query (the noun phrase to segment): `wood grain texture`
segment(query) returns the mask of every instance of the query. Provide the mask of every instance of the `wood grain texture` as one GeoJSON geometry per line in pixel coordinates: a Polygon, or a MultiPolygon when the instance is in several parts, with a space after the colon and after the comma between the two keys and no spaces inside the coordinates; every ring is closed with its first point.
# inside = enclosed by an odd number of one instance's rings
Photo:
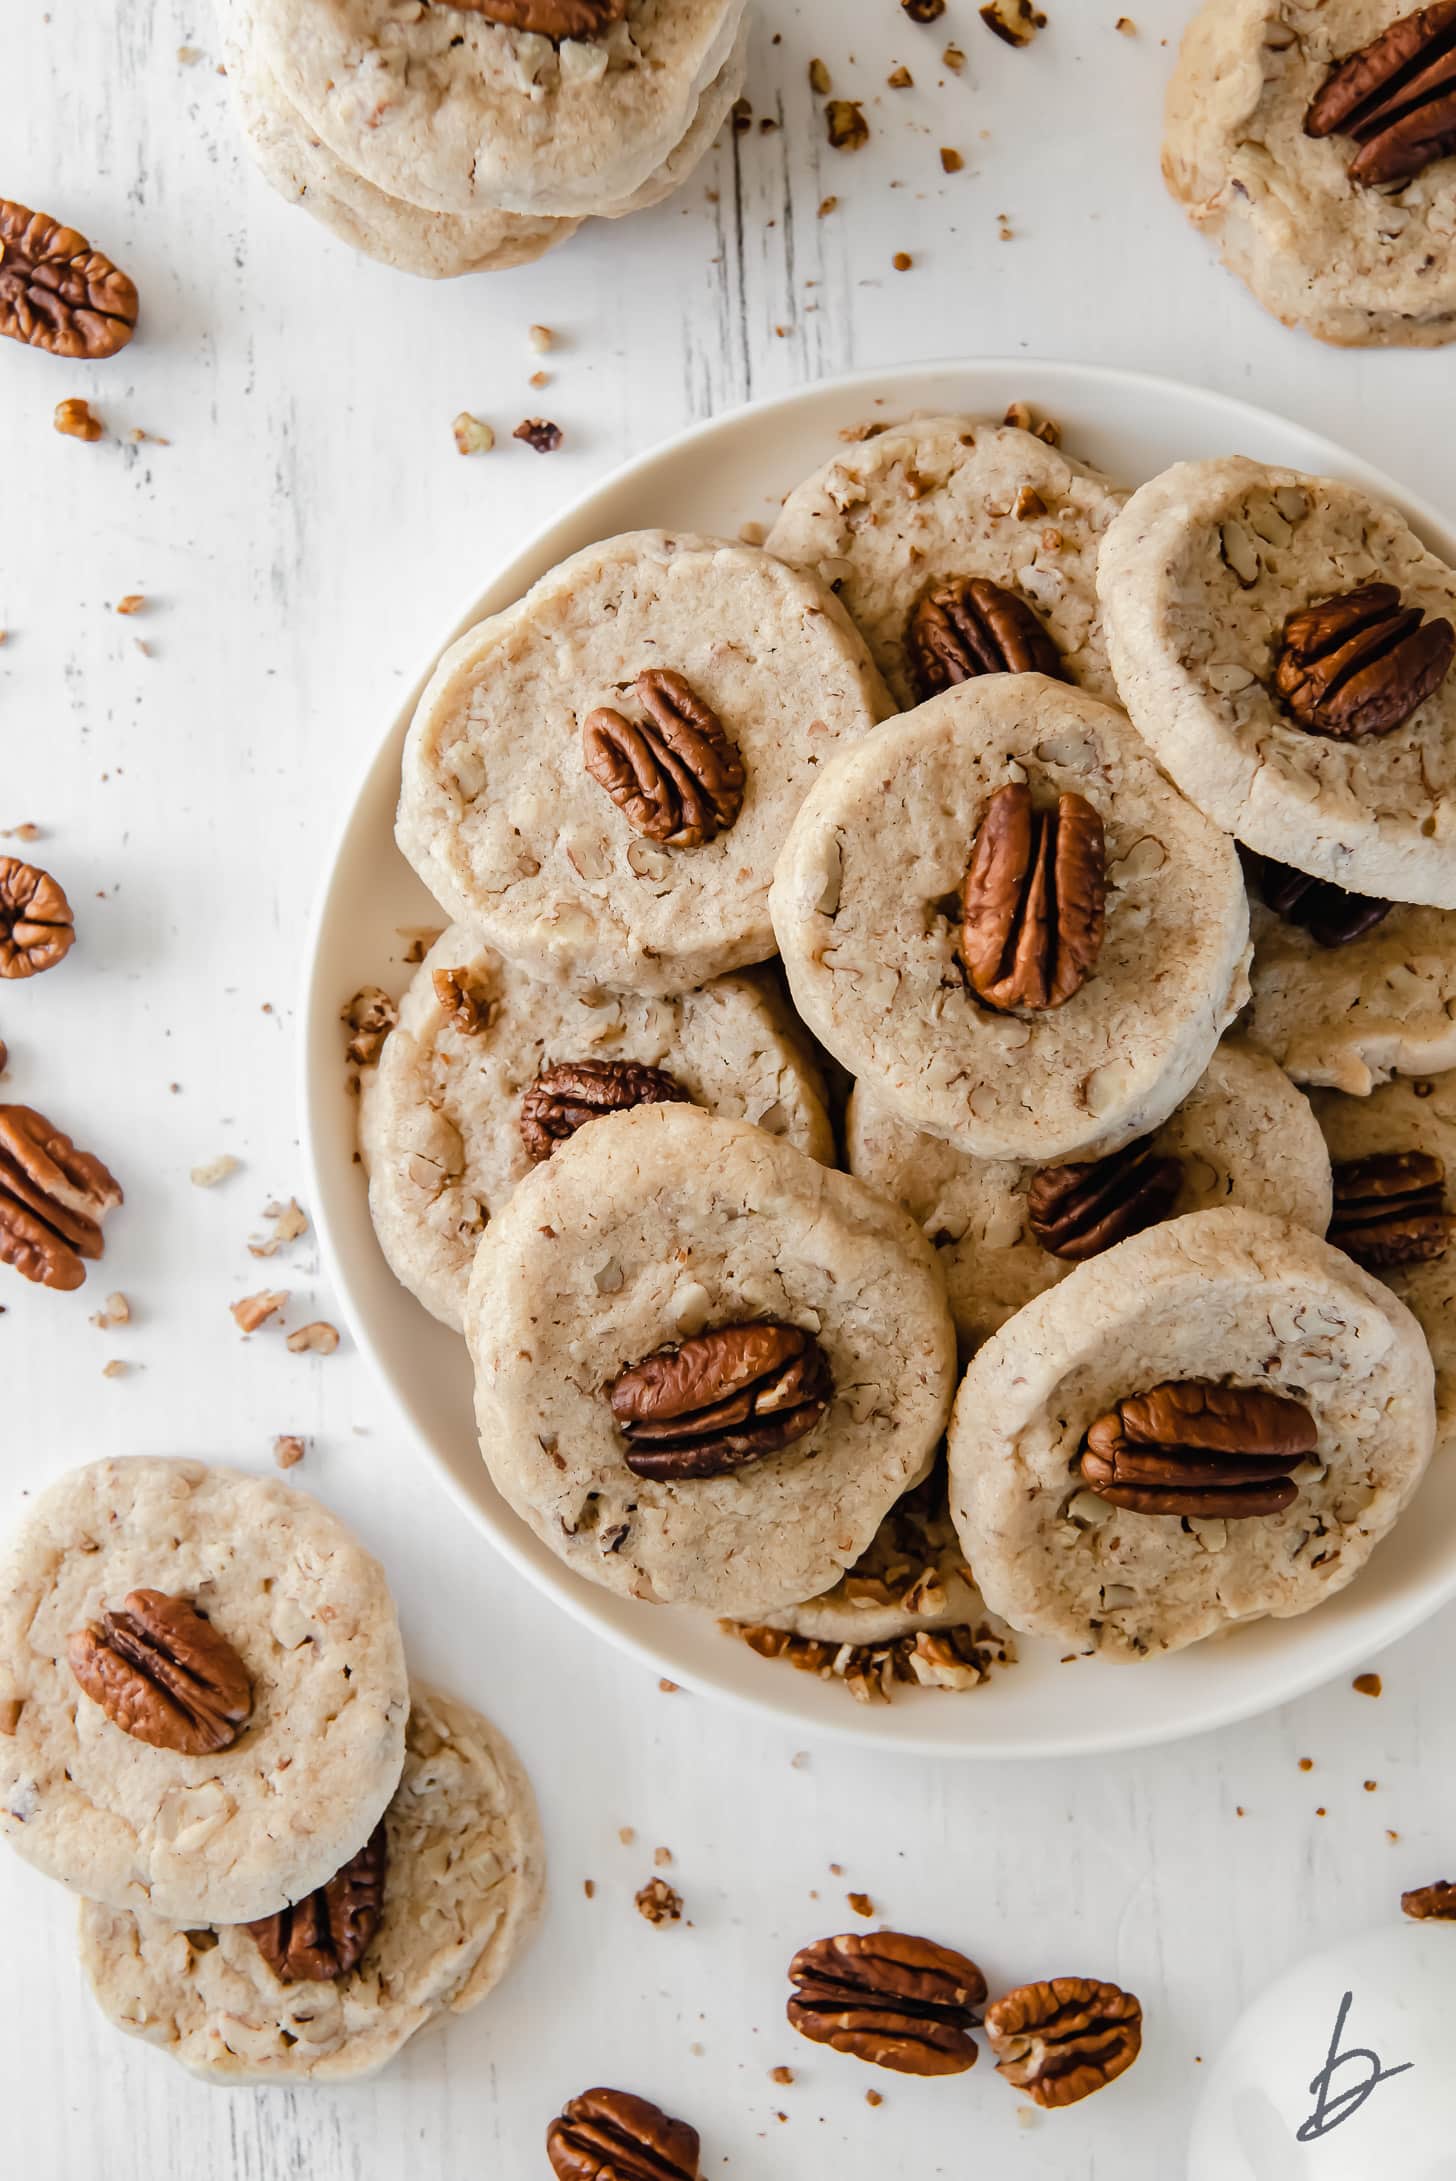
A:
{"type": "Polygon", "coordinates": [[[8,192],[76,224],[137,278],[144,310],[137,342],[109,365],[76,368],[8,346],[0,357],[0,690],[5,738],[0,827],[33,820],[77,910],[81,941],[57,974],[0,994],[10,1096],[37,1102],[123,1178],[129,1201],[82,1296],[45,1296],[4,1277],[2,1520],[65,1467],[103,1452],[186,1451],[266,1468],[277,1432],[310,1439],[299,1481],[347,1513],[390,1564],[418,1668],[490,1710],[517,1740],[543,1796],[556,1886],[542,1941],[509,1990],[353,2093],[216,2095],[102,2025],[79,1981],[66,1900],[10,1856],[0,1863],[0,2086],[5,2170],[60,2181],[392,2181],[401,2173],[529,2180],[561,2098],[596,2080],[653,2094],[701,2126],[708,2176],[1018,2175],[1038,2181],[1169,2181],[1201,2071],[1240,2001],[1300,1951],[1396,1912],[1398,1892],[1446,1869],[1456,1764],[1446,1683],[1453,1614],[1391,1652],[1378,1704],[1338,1686],[1259,1723],[1170,1750],[1094,1764],[950,1769],[793,1747],[764,1724],[677,1694],[595,1647],[466,1534],[356,1354],[295,1358],[269,1333],[241,1340],[226,1304],[264,1283],[291,1289],[290,1323],[332,1312],[309,1239],[267,1265],[246,1254],[266,1200],[298,1189],[293,1003],[313,899],[347,792],[422,652],[500,554],[614,463],[689,420],[848,366],[962,352],[1074,356],[1181,373],[1299,415],[1455,506],[1449,354],[1339,355],[1277,328],[1218,270],[1163,196],[1156,171],[1161,89],[1189,0],[1134,0],[1139,35],[1119,36],[1112,0],[1048,0],[1049,31],[1019,54],[988,38],[967,0],[921,31],[889,0],[763,0],[750,82],[754,127],[724,141],[680,198],[632,224],[599,226],[533,269],[441,287],[410,283],[356,258],[270,194],[241,157],[201,0],[57,1],[0,22],[8,192]],[[796,2040],[783,2023],[786,1963],[799,1942],[851,1923],[851,1888],[890,1919],[972,1951],[995,1986],[1067,1970],[1118,1977],[1148,2005],[1146,2058],[1107,2099],[1030,2125],[986,2064],[953,2085],[882,2078],[796,2040]],[[831,151],[806,74],[816,51],[874,132],[859,154],[831,151]],[[631,1907],[662,1843],[689,1922],[652,1930],[631,1907]],[[114,436],[90,448],[50,430],[57,399],[88,396],[114,436]],[[463,406],[495,422],[496,453],[461,461],[449,425],[463,406]],[[508,439],[525,414],[556,418],[566,444],[547,459],[508,439]],[[104,1334],[86,1321],[113,1287],[131,1296],[132,1325],[104,1334]],[[189,1167],[228,1150],[243,1166],[215,1191],[190,1186],[189,1167]],[[544,359],[526,341],[533,320],[561,337],[544,359]],[[959,75],[939,59],[951,36],[968,54],[959,75]]]}

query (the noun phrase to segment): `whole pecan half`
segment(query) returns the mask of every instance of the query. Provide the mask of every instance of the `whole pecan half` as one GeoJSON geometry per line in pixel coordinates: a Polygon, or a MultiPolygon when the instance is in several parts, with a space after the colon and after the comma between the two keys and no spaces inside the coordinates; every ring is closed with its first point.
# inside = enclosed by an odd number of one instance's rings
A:
{"type": "Polygon", "coordinates": [[[1178,1156],[1158,1153],[1149,1135],[1100,1160],[1040,1169],[1033,1176],[1027,1188],[1028,1221],[1034,1239],[1046,1253],[1076,1262],[1091,1257],[1168,1216],[1182,1187],[1183,1167],[1178,1156]]]}
{"type": "Polygon", "coordinates": [[[1456,1882],[1441,1880],[1421,1888],[1404,1892],[1401,1898],[1404,1915],[1414,1920],[1456,1921],[1456,1882]]]}
{"type": "Polygon", "coordinates": [[[1060,651],[1032,608],[1018,594],[986,578],[964,578],[936,584],[925,592],[911,612],[904,642],[915,685],[922,701],[951,686],[985,674],[1036,672],[1055,678],[1064,678],[1060,651]]]}
{"type": "Polygon", "coordinates": [[[139,308],[135,285],[78,232],[16,202],[0,198],[0,333],[70,360],[101,360],[115,353],[131,340],[139,308]]]}
{"type": "Polygon", "coordinates": [[[63,889],[49,874],[14,857],[0,857],[0,978],[21,979],[40,973],[60,963],[75,939],[74,916],[63,889]]]}
{"type": "Polygon", "coordinates": [[[625,16],[631,0],[449,0],[450,5],[466,11],[481,13],[495,24],[536,34],[557,42],[574,39],[587,39],[600,34],[625,16]]]}
{"type": "Polygon", "coordinates": [[[547,2131],[546,2148],[557,2181],[700,2181],[700,2140],[692,2125],[669,2116],[649,2101],[617,2090],[596,2087],[570,2100],[547,2131]]]}
{"type": "Polygon", "coordinates": [[[1092,805],[1078,793],[1062,792],[1054,810],[1037,810],[1027,783],[1004,785],[993,794],[974,844],[963,892],[962,956],[972,989],[990,1006],[1001,1011],[1019,1007],[1043,1010],[1063,1004],[1083,985],[1096,966],[1104,937],[1106,885],[1105,843],[1101,819],[1092,805]]]}
{"type": "Polygon", "coordinates": [[[1164,1382],[1141,1395],[1127,1397],[1089,1428],[1079,1462],[1083,1483],[1111,1504],[1139,1513],[1191,1517],[1249,1518],[1279,1512],[1298,1496],[1290,1473],[1317,1447],[1315,1419],[1302,1403],[1264,1391],[1195,1380],[1164,1382]]]}
{"type": "Polygon", "coordinates": [[[1316,139],[1344,133],[1362,146],[1347,168],[1352,181],[1372,185],[1407,182],[1436,160],[1456,154],[1456,0],[1439,0],[1401,17],[1375,39],[1337,64],[1306,111],[1305,132],[1316,139]]]}
{"type": "Polygon", "coordinates": [[[969,2034],[988,1989],[980,1968],[965,1956],[924,1938],[888,1931],[841,1934],[806,1945],[795,1955],[788,1974],[796,1989],[787,2002],[787,2020],[802,2036],[864,2061],[902,2073],[933,2077],[967,2071],[976,2063],[977,2047],[969,2034]]]}
{"type": "Polygon", "coordinates": [[[129,1593],[120,1611],[110,1611],[67,1638],[67,1656],[76,1681],[115,1725],[147,1745],[189,1755],[215,1754],[233,1745],[252,1712],[252,1685],[248,1670],[232,1644],[186,1599],[147,1589],[129,1593]]]}
{"type": "Polygon", "coordinates": [[[1141,2050],[1142,2010],[1138,1999],[1114,1984],[1080,1977],[1061,1977],[1026,1985],[997,2000],[985,2011],[984,2024],[999,2074],[1043,2107],[1054,2108],[1073,2104],[1106,2086],[1131,2067],[1141,2050]]]}
{"type": "Polygon", "coordinates": [[[788,1324],[755,1322],[720,1326],[660,1350],[623,1372],[607,1390],[611,1408],[628,1443],[626,1466],[639,1476],[668,1481],[725,1475],[781,1450],[813,1431],[828,1409],[833,1390],[828,1360],[814,1334],[788,1324]]]}
{"type": "Polygon", "coordinates": [[[1415,1150],[1386,1152],[1333,1166],[1334,1207],[1327,1238],[1359,1263],[1376,1270],[1436,1260],[1445,1254],[1456,1228],[1456,1217],[1445,1202],[1445,1163],[1433,1154],[1415,1150]]]}
{"type": "Polygon", "coordinates": [[[556,1064],[543,1070],[524,1095],[520,1118],[521,1135],[528,1156],[534,1164],[547,1160],[558,1146],[589,1120],[644,1104],[664,1102],[693,1102],[690,1094],[667,1072],[645,1064],[590,1059],[556,1064]]]}
{"type": "Polygon", "coordinates": [[[83,1259],[99,1259],[103,1249],[101,1224],[107,1213],[123,1201],[122,1189],[99,1160],[76,1149],[71,1139],[36,1111],[20,1104],[0,1106],[0,1263],[10,1263],[26,1278],[59,1290],[74,1290],[86,1279],[83,1259]]]}
{"type": "Polygon", "coordinates": [[[1350,944],[1372,930],[1390,913],[1391,903],[1378,897],[1356,894],[1265,858],[1253,858],[1256,887],[1265,905],[1284,921],[1306,930],[1317,945],[1328,950],[1350,944]]]}
{"type": "Polygon", "coordinates": [[[302,1901],[244,1926],[281,1982],[287,1985],[310,1981],[337,1981],[355,1970],[375,1935],[382,1919],[388,1860],[387,1832],[382,1819],[365,1846],[326,1883],[302,1901]]]}
{"type": "Polygon", "coordinates": [[[669,669],[641,671],[633,686],[647,718],[634,723],[612,707],[600,707],[589,714],[582,729],[585,768],[622,811],[636,832],[667,846],[694,847],[706,844],[733,824],[741,808],[745,779],[741,755],[714,712],[683,676],[669,669]]]}
{"type": "Polygon", "coordinates": [[[1376,581],[1289,614],[1276,647],[1275,686],[1287,712],[1301,729],[1339,740],[1386,735],[1407,721],[1443,682],[1456,655],[1456,630],[1448,619],[1426,620],[1423,608],[1402,606],[1397,587],[1376,581]]]}

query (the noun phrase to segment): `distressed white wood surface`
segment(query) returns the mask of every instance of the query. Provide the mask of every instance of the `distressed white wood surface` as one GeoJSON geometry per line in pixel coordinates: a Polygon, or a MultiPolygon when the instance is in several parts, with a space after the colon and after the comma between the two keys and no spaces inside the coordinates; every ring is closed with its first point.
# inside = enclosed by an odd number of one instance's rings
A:
{"type": "Polygon", "coordinates": [[[0,1862],[0,2167],[54,2181],[390,2181],[401,2173],[530,2180],[559,2099],[594,2080],[640,2088],[698,2122],[709,2176],[1024,2175],[1054,2181],[1171,2181],[1205,2055],[1247,1995],[1296,1953],[1395,1911],[1397,1891],[1445,1870],[1456,1767],[1448,1689],[1453,1613],[1386,1655],[1381,1703],[1338,1686],[1259,1723],[1155,1754],[1075,1767],[951,1769],[792,1746],[767,1726],[658,1687],[547,1608],[467,1531],[410,1449],[360,1356],[290,1357],[276,1338],[238,1339],[226,1303],[269,1279],[296,1291],[291,1322],[332,1309],[309,1242],[267,1267],[245,1254],[265,1200],[300,1186],[291,1043],[305,926],[342,801],[399,689],[466,593],[517,537],[611,465],[688,420],[847,366],[961,352],[1077,356],[1180,373],[1301,416],[1456,507],[1450,357],[1326,352],[1266,321],[1183,227],[1157,181],[1158,99],[1189,0],[1131,0],[1139,35],[1116,34],[1117,0],[1047,0],[1052,27],[1027,53],[991,41],[967,0],[921,31],[890,0],[764,1],[749,90],[779,129],[724,142],[679,201],[506,277],[430,288],[358,261],[268,193],[241,157],[202,0],[59,0],[0,20],[5,192],[72,220],[135,273],[145,331],[112,365],[78,369],[9,346],[0,358],[1,826],[33,820],[79,912],[84,940],[61,974],[0,993],[11,1097],[37,1101],[112,1162],[129,1192],[103,1267],[78,1299],[2,1284],[0,1519],[65,1467],[105,1451],[188,1451],[265,1468],[275,1432],[310,1436],[302,1482],[346,1512],[390,1564],[418,1668],[489,1708],[516,1738],[540,1787],[556,1881],[547,1928],[522,1974],[478,2014],[426,2039],[380,2082],[346,2093],[214,2094],[103,2026],[80,1985],[67,1900],[10,1856],[0,1862]],[[783,2026],[784,1967],[796,1943],[847,1923],[846,1888],[867,1890],[887,1918],[967,1946],[996,1983],[1071,1969],[1120,1977],[1148,2004],[1147,2056],[1115,2094],[1032,2127],[986,2065],[952,2083],[900,2083],[802,2045],[783,2026]],[[876,132],[857,156],[828,149],[805,80],[816,51],[876,132]],[[692,1928],[651,1930],[631,1908],[658,1843],[671,1847],[692,1928]],[[117,436],[90,448],[51,432],[53,403],[89,394],[117,436]],[[502,443],[487,460],[460,461],[448,425],[461,406],[493,419],[502,443]],[[557,418],[567,444],[545,461],[507,437],[524,414],[557,418]],[[559,329],[547,391],[530,390],[529,322],[559,329]],[[132,1297],[133,1325],[107,1336],[86,1321],[113,1286],[132,1297]],[[244,1163],[215,1193],[191,1188],[187,1169],[226,1149],[244,1163]],[[949,35],[966,48],[963,74],[938,64],[949,35]],[[149,606],[130,621],[110,609],[135,589],[149,606]],[[884,88],[893,62],[912,67],[914,90],[884,88]],[[944,177],[938,147],[961,149],[966,171],[944,177]],[[126,444],[135,425],[171,444],[126,444]]]}

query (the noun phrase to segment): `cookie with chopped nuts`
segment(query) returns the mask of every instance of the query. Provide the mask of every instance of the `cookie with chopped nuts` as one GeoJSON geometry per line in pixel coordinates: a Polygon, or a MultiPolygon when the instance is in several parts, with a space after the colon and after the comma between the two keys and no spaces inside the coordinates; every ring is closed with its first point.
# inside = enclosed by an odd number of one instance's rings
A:
{"type": "Polygon", "coordinates": [[[884,1109],[975,1158],[1044,1162],[1118,1148],[1163,1123],[1205,1071],[1219,1037],[1247,996],[1247,904],[1235,848],[1162,775],[1122,713],[1041,674],[987,674],[952,687],[822,768],[792,827],[775,875],[770,907],[794,1003],[814,1034],[884,1109]]]}
{"type": "Polygon", "coordinates": [[[818,1072],[802,1033],[768,973],[741,973],[671,999],[584,992],[531,980],[457,926],[439,938],[411,981],[377,1067],[362,1079],[359,1140],[369,1174],[371,1217],[391,1269],[432,1314],[459,1330],[473,1257],[485,1227],[523,1177],[584,1121],[651,1099],[674,1098],[754,1123],[820,1161],[834,1162],[834,1143],[818,1072]]]}
{"type": "Polygon", "coordinates": [[[0,1571],[0,1833],[30,1862],[89,1898],[119,1909],[143,1907],[177,1925],[239,1922],[266,1915],[322,1886],[367,1842],[400,1779],[408,1698],[398,1621],[382,1570],[328,1509],[273,1477],[245,1476],[184,1459],[108,1459],[73,1472],[35,1499],[0,1571]]]}
{"type": "Polygon", "coordinates": [[[518,604],[471,629],[444,653],[418,704],[406,743],[396,835],[403,852],[449,914],[539,980],[657,995],[680,993],[774,953],[767,899],[773,864],[803,795],[837,749],[866,737],[892,704],[849,617],[818,581],[756,548],[686,534],[646,531],[611,539],[577,554],[539,581],[518,604]]]}
{"type": "Polygon", "coordinates": [[[1456,573],[1427,549],[1398,511],[1342,480],[1226,457],[1177,464],[1140,488],[1105,535],[1097,571],[1109,648],[1123,703],[1158,761],[1198,807],[1257,855],[1349,894],[1456,909],[1456,573]]]}
{"type": "MultiPolygon", "coordinates": [[[[924,641],[923,630],[939,599],[972,581],[995,586],[1021,611],[1023,644],[1041,635],[1040,671],[1055,671],[1103,699],[1117,701],[1101,628],[1094,573],[1101,536],[1127,497],[1114,483],[1029,430],[966,416],[944,416],[894,425],[840,451],[789,494],[767,541],[768,549],[830,584],[857,624],[898,701],[906,709],[961,676],[924,641]]],[[[993,633],[985,649],[965,651],[953,665],[968,674],[1016,664],[997,652],[993,633]]]]}
{"type": "Polygon", "coordinates": [[[954,1337],[932,1252],[905,1215],[863,1187],[750,1124],[665,1102],[637,1107],[574,1136],[521,1183],[487,1229],[473,1267],[466,1313],[482,1454],[498,1489],[544,1543],[578,1574],[619,1594],[658,1604],[691,1603],[748,1621],[830,1588],[868,1547],[888,1509],[931,1467],[954,1376],[954,1337]]]}
{"type": "Polygon", "coordinates": [[[1378,1278],[1308,1231],[1246,1209],[1202,1210],[1141,1232],[1029,1303],[978,1351],[961,1385],[948,1437],[952,1516],[988,1603],[1016,1629],[1123,1660],[1174,1650],[1253,1618],[1301,1615],[1351,1582],[1410,1502],[1430,1460],[1435,1434],[1432,1363],[1418,1321],[1378,1278]]]}
{"type": "Polygon", "coordinates": [[[367,1883],[325,1902],[322,1938],[301,1907],[256,1927],[181,1928],[146,1909],[83,1904],[80,1919],[81,1960],[101,2009],[115,2026],[163,2050],[201,2079],[221,2086],[345,2082],[372,2075],[428,2024],[475,2008],[507,1974],[533,1935],[546,1890],[544,1850],[531,1786],[513,1749],[491,1722],[462,1704],[415,1684],[406,1731],[403,1772],[377,1835],[367,1883]]]}
{"type": "Polygon", "coordinates": [[[1449,72],[1456,6],[1403,7],[1398,0],[1206,0],[1186,32],[1167,100],[1162,169],[1170,192],[1264,307],[1283,322],[1340,345],[1434,347],[1456,340],[1456,124],[1449,72]]]}
{"type": "Polygon", "coordinates": [[[1054,1165],[972,1158],[894,1118],[862,1083],[852,1093],[846,1120],[846,1153],[851,1172],[909,1212],[936,1249],[965,1359],[1027,1302],[1066,1277],[1076,1265],[1160,1221],[1198,1210],[1239,1203],[1324,1234],[1331,1205],[1329,1158],[1308,1102],[1279,1067],[1240,1039],[1223,1039],[1195,1087],[1167,1119],[1146,1137],[1103,1159],[1054,1165]]]}

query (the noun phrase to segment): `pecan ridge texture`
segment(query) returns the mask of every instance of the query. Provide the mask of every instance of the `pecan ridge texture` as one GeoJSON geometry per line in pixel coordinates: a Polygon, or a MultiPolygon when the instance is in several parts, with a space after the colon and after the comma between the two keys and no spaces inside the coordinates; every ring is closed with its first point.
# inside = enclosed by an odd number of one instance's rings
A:
{"type": "Polygon", "coordinates": [[[1232,1387],[1201,1380],[1165,1381],[1145,1393],[1125,1398],[1089,1428],[1080,1458],[1081,1479],[1097,1496],[1136,1513],[1190,1517],[1248,1518],[1278,1513],[1298,1496],[1291,1473],[1318,1445],[1315,1420],[1302,1403],[1261,1389],[1232,1387]]]}
{"type": "Polygon", "coordinates": [[[626,1465],[637,1475],[666,1481],[722,1476],[781,1450],[812,1432],[828,1410],[833,1390],[829,1363],[814,1334],[788,1324],[756,1322],[719,1326],[657,1351],[621,1374],[607,1390],[610,1406],[627,1442],[626,1465]]]}
{"type": "Polygon", "coordinates": [[[547,2131],[546,2146],[552,2170],[558,2181],[700,2181],[700,2140],[692,2125],[669,2116],[648,2100],[609,2088],[594,2088],[570,2100],[547,2131]]]}
{"type": "Polygon", "coordinates": [[[75,939],[73,914],[63,889],[49,874],[16,858],[0,855],[0,978],[21,979],[43,972],[61,962],[75,939]]]}
{"type": "Polygon", "coordinates": [[[711,706],[674,670],[652,668],[638,674],[633,690],[646,717],[634,723],[613,707],[598,707],[587,716],[582,730],[585,769],[619,807],[636,832],[667,846],[697,848],[732,826],[742,805],[745,777],[741,754],[711,706]]]}
{"type": "Polygon", "coordinates": [[[1456,1217],[1446,1204],[1446,1168],[1439,1156],[1416,1150],[1385,1152],[1334,1165],[1333,1172],[1334,1207],[1327,1238],[1359,1263],[1376,1270],[1436,1260],[1444,1255],[1456,1230],[1456,1217]]]}
{"type": "Polygon", "coordinates": [[[99,1160],[76,1149],[70,1138],[34,1110],[21,1104],[0,1106],[0,1262],[11,1264],[27,1279],[56,1289],[72,1290],[84,1283],[86,1259],[100,1259],[103,1250],[102,1221],[123,1199],[121,1188],[99,1160]]]}
{"type": "Polygon", "coordinates": [[[590,1059],[555,1064],[544,1069],[525,1093],[520,1114],[521,1136],[532,1164],[548,1160],[556,1148],[589,1120],[644,1104],[663,1102],[693,1102],[691,1095],[665,1070],[634,1062],[590,1059]]]}
{"type": "Polygon", "coordinates": [[[975,2064],[978,2049],[970,2033],[987,1992],[986,1980],[974,1961],[933,1941],[892,1931],[836,1935],[810,1944],[796,1953],[788,1972],[795,1989],[787,2004],[787,2020],[803,2036],[866,2062],[906,2074],[934,2076],[965,2072],[975,2064]]]}
{"type": "Polygon", "coordinates": [[[0,198],[0,333],[70,360],[99,360],[114,354],[132,338],[138,311],[137,293],[132,281],[78,232],[16,202],[0,198]]]}
{"type": "Polygon", "coordinates": [[[1283,921],[1306,931],[1320,948],[1330,950],[1352,943],[1379,925],[1390,912],[1392,904],[1384,899],[1354,893],[1266,858],[1253,859],[1255,885],[1264,904],[1283,921]]]}
{"type": "Polygon", "coordinates": [[[1077,992],[1096,968],[1105,929],[1106,855],[1102,822],[1095,808],[1077,793],[1060,793],[1054,809],[1037,809],[1027,783],[1006,784],[992,795],[973,846],[962,902],[962,957],[972,989],[988,1005],[1001,1011],[1019,1007],[1042,1010],[1063,1004],[1077,992]]]}
{"type": "Polygon", "coordinates": [[[1276,648],[1274,685],[1288,715],[1304,730],[1340,740],[1386,735],[1405,723],[1443,682],[1456,655],[1456,630],[1448,619],[1427,620],[1422,607],[1403,607],[1397,586],[1375,581],[1315,603],[1286,617],[1276,648]]]}
{"type": "Polygon", "coordinates": [[[449,0],[449,5],[481,14],[500,26],[529,32],[557,42],[595,37],[626,16],[631,0],[449,0]]]}
{"type": "Polygon", "coordinates": [[[233,1645],[186,1599],[147,1589],[129,1593],[120,1611],[104,1611],[99,1620],[67,1637],[67,1657],[78,1684],[123,1732],[150,1746],[189,1755],[215,1754],[233,1745],[252,1713],[252,1683],[247,1669],[233,1645]]]}
{"type": "Polygon", "coordinates": [[[922,700],[971,678],[987,674],[1037,672],[1058,679],[1065,678],[1059,649],[1031,606],[1015,592],[986,578],[962,578],[932,585],[917,602],[907,624],[905,644],[915,686],[922,700]]]}
{"type": "Polygon", "coordinates": [[[1456,154],[1456,0],[1437,0],[1398,19],[1367,45],[1337,63],[1307,110],[1304,130],[1313,138],[1348,135],[1361,147],[1347,167],[1351,180],[1368,186],[1408,182],[1435,161],[1456,154]]]}
{"type": "Polygon", "coordinates": [[[1139,2000],[1113,1983],[1079,1977],[1060,1977],[1023,1986],[999,1999],[986,2009],[984,2024],[1000,2075],[1045,2108],[1070,2105],[1105,2087],[1132,2066],[1141,2048],[1142,2012],[1139,2000]]]}
{"type": "Polygon", "coordinates": [[[1101,1159],[1039,1169],[1027,1187],[1028,1224],[1037,1243],[1048,1254],[1074,1262],[1090,1258],[1167,1217],[1182,1188],[1183,1162],[1176,1156],[1157,1152],[1154,1136],[1146,1136],[1101,1159]]]}
{"type": "Polygon", "coordinates": [[[355,1970],[378,1930],[382,1918],[388,1860],[387,1832],[382,1819],[363,1848],[327,1882],[304,1900],[245,1926],[267,1962],[284,1985],[312,1981],[337,1981],[355,1970]]]}

